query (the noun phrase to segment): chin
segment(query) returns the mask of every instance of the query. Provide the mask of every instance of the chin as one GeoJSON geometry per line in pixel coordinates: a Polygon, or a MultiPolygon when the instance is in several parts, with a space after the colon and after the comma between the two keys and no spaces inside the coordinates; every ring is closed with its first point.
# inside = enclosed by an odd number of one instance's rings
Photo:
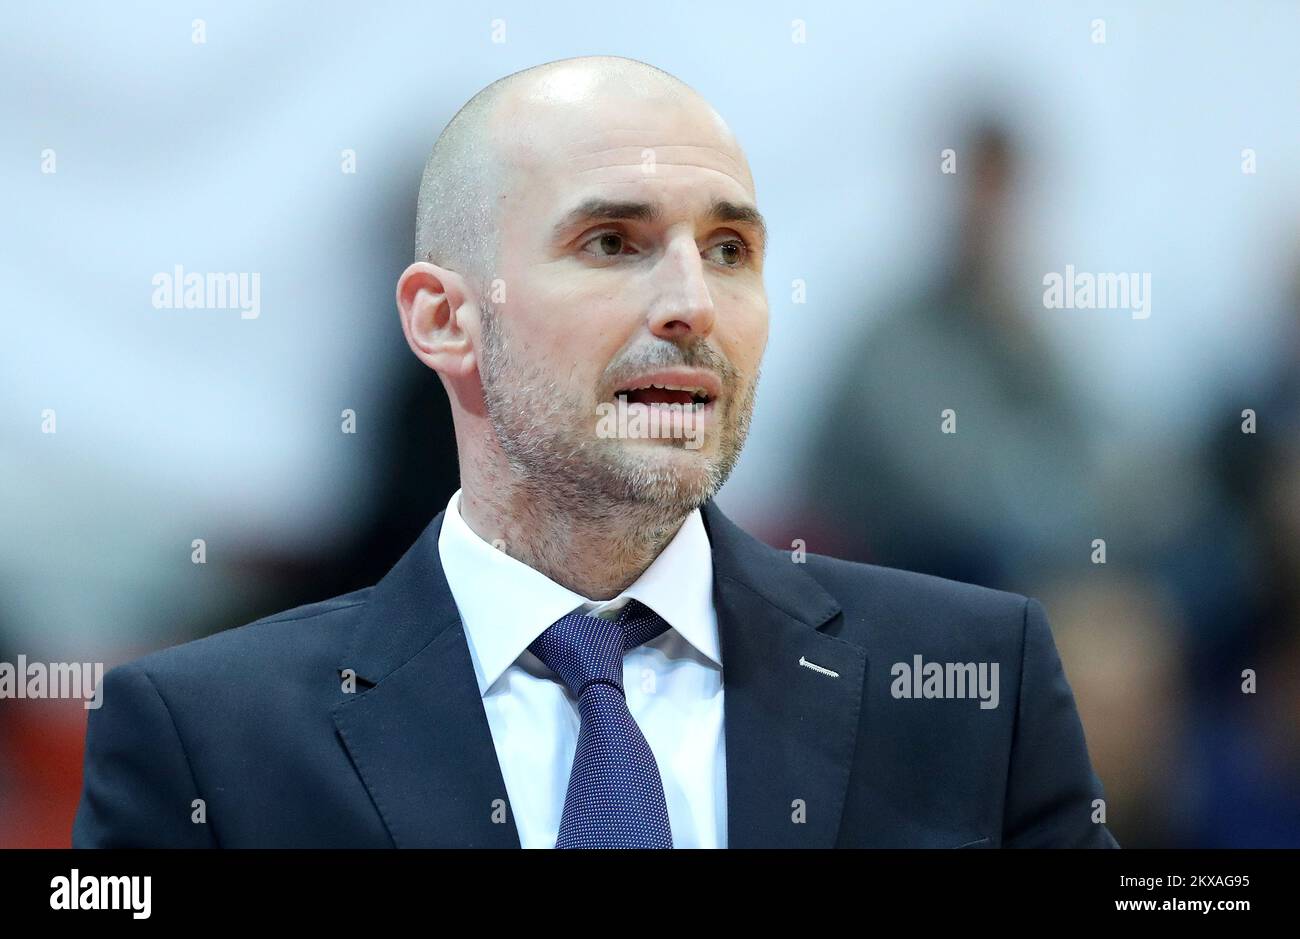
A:
{"type": "Polygon", "coordinates": [[[688,512],[700,506],[715,494],[720,485],[713,461],[698,451],[687,451],[677,448],[672,452],[647,455],[638,455],[619,461],[618,486],[624,498],[634,503],[657,506],[665,510],[688,512]]]}

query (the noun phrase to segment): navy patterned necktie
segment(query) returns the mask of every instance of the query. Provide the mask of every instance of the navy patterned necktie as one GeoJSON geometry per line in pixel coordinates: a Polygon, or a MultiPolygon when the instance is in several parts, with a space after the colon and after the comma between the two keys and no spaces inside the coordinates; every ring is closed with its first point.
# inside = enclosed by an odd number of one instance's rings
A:
{"type": "Polygon", "coordinates": [[[558,675],[578,701],[581,724],[555,848],[672,848],[672,838],[663,785],[653,753],[627,706],[623,684],[623,657],[626,652],[660,635],[669,625],[646,606],[630,598],[615,620],[579,613],[567,614],[545,630],[528,648],[558,675]]]}

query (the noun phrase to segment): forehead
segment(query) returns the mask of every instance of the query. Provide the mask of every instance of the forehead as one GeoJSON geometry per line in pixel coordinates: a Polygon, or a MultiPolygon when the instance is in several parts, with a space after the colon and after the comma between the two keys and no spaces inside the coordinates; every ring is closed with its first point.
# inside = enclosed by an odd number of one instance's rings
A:
{"type": "Polygon", "coordinates": [[[708,104],[691,96],[621,92],[607,94],[591,93],[567,97],[555,94],[529,95],[499,111],[503,165],[506,170],[503,182],[504,223],[548,225],[580,201],[593,198],[632,199],[661,203],[668,212],[686,208],[705,212],[717,200],[753,203],[754,185],[745,157],[728,128],[708,104]]]}

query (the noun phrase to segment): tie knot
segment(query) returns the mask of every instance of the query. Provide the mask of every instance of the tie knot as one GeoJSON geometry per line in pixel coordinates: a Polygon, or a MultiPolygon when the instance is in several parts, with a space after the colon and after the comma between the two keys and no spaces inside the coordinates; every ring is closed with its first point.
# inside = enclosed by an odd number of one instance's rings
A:
{"type": "Polygon", "coordinates": [[[626,652],[656,637],[668,628],[668,623],[639,601],[631,598],[619,612],[617,620],[574,612],[560,618],[530,644],[529,650],[558,675],[577,699],[592,682],[608,683],[623,692],[623,657],[626,652]]]}

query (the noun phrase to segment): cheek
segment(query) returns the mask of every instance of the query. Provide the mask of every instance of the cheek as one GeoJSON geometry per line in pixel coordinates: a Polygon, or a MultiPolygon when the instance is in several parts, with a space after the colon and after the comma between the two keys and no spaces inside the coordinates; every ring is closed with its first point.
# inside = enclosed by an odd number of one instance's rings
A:
{"type": "Polygon", "coordinates": [[[757,316],[755,325],[753,330],[756,360],[761,358],[766,347],[769,332],[770,318],[765,304],[763,308],[757,316]]]}
{"type": "Polygon", "coordinates": [[[743,373],[751,374],[756,370],[766,347],[769,329],[769,315],[765,297],[746,294],[735,298],[729,312],[722,315],[716,328],[726,336],[722,346],[733,365],[743,373]]]}
{"type": "Polygon", "coordinates": [[[557,284],[553,277],[545,277],[532,284],[522,283],[521,289],[511,295],[512,315],[518,314],[515,320],[517,341],[523,355],[559,383],[583,394],[594,393],[604,372],[634,332],[640,320],[635,316],[620,316],[627,306],[626,298],[609,291],[596,291],[557,284]]]}

